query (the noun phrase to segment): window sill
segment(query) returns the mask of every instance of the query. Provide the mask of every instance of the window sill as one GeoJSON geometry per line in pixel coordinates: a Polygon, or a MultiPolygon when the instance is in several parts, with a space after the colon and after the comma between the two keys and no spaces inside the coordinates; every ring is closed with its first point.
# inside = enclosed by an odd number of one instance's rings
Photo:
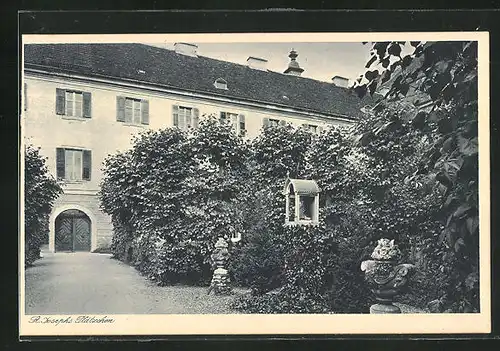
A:
{"type": "Polygon", "coordinates": [[[85,184],[89,182],[89,180],[67,180],[61,179],[57,181],[63,186],[72,185],[76,185],[85,184]]]}
{"type": "Polygon", "coordinates": [[[292,221],[286,222],[285,225],[288,226],[306,225],[319,225],[319,222],[318,222],[311,220],[299,220],[298,222],[292,221]]]}
{"type": "Polygon", "coordinates": [[[73,121],[87,121],[91,119],[92,118],[82,117],[75,117],[62,115],[62,117],[60,117],[64,120],[73,121]]]}
{"type": "Polygon", "coordinates": [[[121,122],[122,125],[125,126],[130,127],[134,127],[144,129],[146,129],[149,125],[144,124],[140,124],[128,123],[121,122]]]}

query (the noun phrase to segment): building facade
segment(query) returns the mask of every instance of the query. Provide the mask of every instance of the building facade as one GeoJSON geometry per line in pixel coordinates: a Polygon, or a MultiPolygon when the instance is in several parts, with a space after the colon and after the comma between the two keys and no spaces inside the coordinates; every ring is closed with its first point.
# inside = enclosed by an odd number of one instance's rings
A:
{"type": "Polygon", "coordinates": [[[362,102],[343,86],[301,77],[303,70],[296,61],[297,52],[290,52],[290,64],[282,74],[265,69],[266,60],[249,56],[246,66],[198,56],[196,45],[177,43],[174,51],[141,44],[28,44],[24,48],[22,128],[25,143],[40,147],[40,152],[46,159],[49,170],[63,185],[64,192],[56,201],[50,218],[49,251],[96,251],[109,249],[112,233],[110,217],[100,211],[97,194],[102,177],[102,164],[107,155],[130,148],[132,136],[144,130],[174,127],[183,129],[194,128],[204,116],[212,115],[231,122],[236,133],[248,139],[258,135],[262,127],[269,124],[288,123],[318,132],[327,125],[348,125],[361,114],[362,102]]]}

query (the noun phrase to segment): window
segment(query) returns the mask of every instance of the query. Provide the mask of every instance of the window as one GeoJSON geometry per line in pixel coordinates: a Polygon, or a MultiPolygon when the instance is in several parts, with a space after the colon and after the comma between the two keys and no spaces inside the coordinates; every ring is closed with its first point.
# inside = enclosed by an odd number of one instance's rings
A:
{"type": "Polygon", "coordinates": [[[222,111],[221,113],[220,111],[220,118],[219,118],[221,123],[227,123],[231,125],[235,133],[240,136],[245,136],[246,134],[246,130],[245,117],[243,114],[239,114],[227,112],[222,111]]]}
{"type": "Polygon", "coordinates": [[[79,91],[63,89],[56,89],[56,114],[63,115],[69,117],[82,118],[91,118],[91,94],[87,92],[83,92],[79,91]]]}
{"type": "Polygon", "coordinates": [[[227,87],[227,81],[221,78],[219,78],[215,80],[214,85],[217,89],[221,89],[225,90],[229,89],[227,87]]]}
{"type": "Polygon", "coordinates": [[[318,129],[318,126],[314,125],[308,125],[308,130],[309,130],[314,133],[317,133],[318,129]]]}
{"type": "Polygon", "coordinates": [[[268,118],[267,117],[263,119],[263,123],[264,127],[269,126],[275,126],[282,125],[286,125],[286,121],[284,120],[268,118]]]}
{"type": "Polygon", "coordinates": [[[274,126],[278,126],[280,124],[280,120],[276,119],[269,119],[269,123],[268,125],[274,126]]]}
{"type": "Polygon", "coordinates": [[[173,113],[172,112],[173,120],[173,126],[177,127],[182,130],[187,130],[190,128],[197,128],[198,126],[199,114],[199,110],[196,108],[174,105],[172,109],[173,113]]]}
{"type": "Polygon", "coordinates": [[[56,156],[57,178],[69,181],[75,181],[90,180],[91,174],[91,151],[87,150],[67,148],[56,148],[56,156]]]}
{"type": "Polygon", "coordinates": [[[83,97],[81,92],[67,91],[65,92],[66,104],[66,116],[82,117],[83,107],[83,97]]]}
{"type": "Polygon", "coordinates": [[[141,101],[136,99],[126,98],[125,101],[125,122],[127,123],[131,123],[140,124],[141,122],[141,101]]]}
{"type": "Polygon", "coordinates": [[[122,122],[129,124],[142,125],[149,125],[149,104],[148,100],[117,96],[117,121],[122,122]]]}
{"type": "Polygon", "coordinates": [[[319,134],[323,131],[323,127],[317,125],[309,124],[302,124],[302,127],[307,130],[315,134],[319,134]]]}
{"type": "Polygon", "coordinates": [[[303,124],[303,127],[308,130],[312,132],[313,133],[318,133],[319,130],[317,125],[307,124],[303,124]]]}

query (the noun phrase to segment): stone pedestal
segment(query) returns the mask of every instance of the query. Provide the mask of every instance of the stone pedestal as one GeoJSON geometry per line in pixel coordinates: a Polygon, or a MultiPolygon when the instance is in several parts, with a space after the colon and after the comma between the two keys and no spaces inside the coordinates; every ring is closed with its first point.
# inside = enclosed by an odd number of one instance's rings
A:
{"type": "Polygon", "coordinates": [[[370,314],[382,314],[401,313],[400,308],[392,304],[394,297],[400,293],[402,288],[407,285],[409,277],[413,274],[414,266],[410,264],[401,264],[397,265],[394,261],[369,260],[363,262],[361,268],[365,273],[365,279],[370,287],[375,296],[377,303],[370,307],[370,314]]]}
{"type": "Polygon", "coordinates": [[[211,284],[212,289],[216,295],[225,295],[230,294],[232,290],[230,284],[230,280],[229,275],[227,270],[222,268],[217,268],[214,272],[211,284]]]}
{"type": "Polygon", "coordinates": [[[401,313],[401,312],[400,308],[392,304],[373,304],[370,308],[370,314],[394,314],[401,313]]]}
{"type": "Polygon", "coordinates": [[[230,284],[230,280],[228,272],[225,268],[229,257],[228,244],[223,238],[219,238],[215,246],[214,251],[211,256],[214,268],[214,272],[210,287],[208,293],[212,291],[217,295],[226,295],[231,294],[232,290],[230,284]]]}

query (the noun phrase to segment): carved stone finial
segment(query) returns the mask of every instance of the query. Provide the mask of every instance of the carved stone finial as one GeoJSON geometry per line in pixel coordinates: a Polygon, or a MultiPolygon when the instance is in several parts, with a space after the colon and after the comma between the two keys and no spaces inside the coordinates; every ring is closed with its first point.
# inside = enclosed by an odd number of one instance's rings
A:
{"type": "Polygon", "coordinates": [[[378,303],[370,306],[370,313],[401,313],[401,311],[397,306],[393,305],[393,300],[408,283],[409,279],[415,270],[415,266],[411,264],[397,264],[397,259],[401,258],[401,254],[394,242],[387,239],[380,239],[378,245],[372,255],[373,260],[362,261],[361,269],[365,274],[365,278],[378,303]]]}

